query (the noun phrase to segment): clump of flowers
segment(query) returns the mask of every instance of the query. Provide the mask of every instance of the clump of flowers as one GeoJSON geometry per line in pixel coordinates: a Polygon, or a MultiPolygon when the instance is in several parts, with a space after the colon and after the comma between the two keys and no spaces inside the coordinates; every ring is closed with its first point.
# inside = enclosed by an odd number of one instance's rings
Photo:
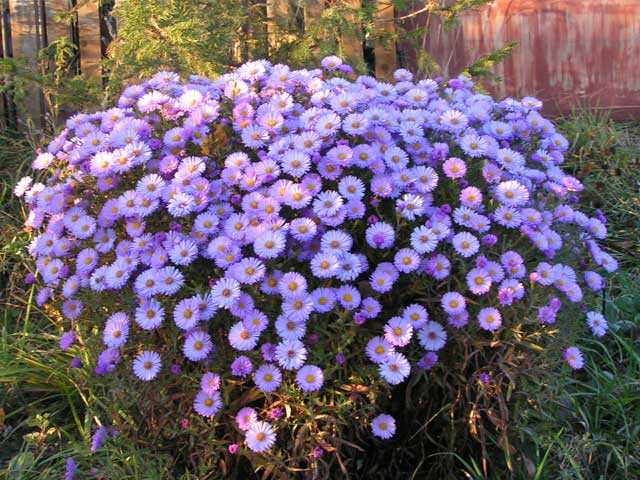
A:
{"type": "MultiPolygon", "coordinates": [[[[602,290],[605,281],[595,270],[614,271],[617,262],[597,244],[606,237],[606,219],[587,216],[575,207],[582,184],[560,168],[568,142],[539,112],[542,104],[535,98],[495,100],[474,90],[471,80],[463,76],[443,84],[428,79],[416,81],[408,70],[396,70],[393,85],[367,76],[354,77],[337,57],[328,58],[318,70],[297,70],[263,61],[251,62],[215,80],[194,76],[183,82],[174,72],[160,72],[144,83],[126,89],[113,109],[71,117],[66,127],[33,162],[34,169],[48,172],[41,183],[25,177],[15,190],[30,206],[26,227],[37,233],[29,246],[42,287],[36,301],[59,307],[68,325],[59,345],[69,349],[79,333],[99,326],[102,348],[94,353],[96,374],[108,375],[115,370],[129,370],[142,382],[154,381],[188,370],[201,380],[190,385],[194,411],[201,416],[232,415],[248,449],[260,453],[272,449],[286,421],[273,396],[293,391],[312,397],[345,380],[350,365],[369,363],[370,380],[386,390],[407,380],[413,369],[433,370],[443,349],[460,334],[497,338],[520,323],[552,324],[566,303],[582,303],[584,292],[602,290]],[[255,390],[261,400],[230,412],[224,398],[238,399],[245,390],[255,390]],[[569,264],[567,252],[581,261],[569,264]]],[[[397,424],[391,416],[383,414],[363,420],[379,438],[393,437],[397,424]]],[[[589,312],[587,325],[600,337],[608,326],[601,314],[589,312]]],[[[574,369],[583,365],[582,353],[573,345],[562,353],[574,369]]]]}

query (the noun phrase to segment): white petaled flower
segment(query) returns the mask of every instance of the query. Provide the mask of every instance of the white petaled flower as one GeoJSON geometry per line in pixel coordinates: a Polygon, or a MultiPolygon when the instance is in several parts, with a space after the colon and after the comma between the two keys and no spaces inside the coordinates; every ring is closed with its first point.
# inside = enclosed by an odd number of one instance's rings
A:
{"type": "Polygon", "coordinates": [[[436,351],[441,349],[446,344],[447,334],[443,326],[434,321],[429,321],[418,331],[418,339],[421,345],[425,350],[432,351],[436,351]]]}
{"type": "Polygon", "coordinates": [[[393,385],[401,383],[408,377],[411,368],[409,362],[403,354],[397,352],[389,355],[379,366],[379,370],[382,377],[389,383],[393,385]]]}
{"type": "Polygon", "coordinates": [[[161,360],[158,353],[151,351],[142,351],[135,359],[133,363],[133,370],[135,375],[140,379],[144,381],[149,381],[155,378],[159,373],[161,366],[161,360]]]}
{"type": "Polygon", "coordinates": [[[275,365],[269,364],[263,364],[254,372],[254,382],[259,389],[267,393],[272,392],[278,388],[282,381],[282,375],[279,369],[275,365]]]}
{"type": "Polygon", "coordinates": [[[373,419],[372,424],[372,431],[374,435],[378,437],[383,439],[387,439],[392,438],[396,431],[396,424],[395,419],[391,416],[386,414],[382,414],[373,419]]]}
{"type": "Polygon", "coordinates": [[[205,332],[198,330],[194,330],[188,334],[184,342],[183,351],[187,358],[193,361],[197,361],[205,359],[212,350],[213,346],[210,336],[205,332]]]}
{"type": "Polygon", "coordinates": [[[229,342],[234,349],[241,351],[248,351],[253,349],[257,344],[259,335],[253,330],[246,328],[243,322],[238,322],[231,327],[228,336],[229,342]]]}
{"type": "Polygon", "coordinates": [[[321,388],[324,381],[323,371],[319,367],[312,365],[306,365],[299,369],[296,375],[296,383],[305,392],[315,391],[321,388]]]}
{"type": "Polygon", "coordinates": [[[245,440],[249,449],[257,453],[261,453],[267,451],[274,445],[276,438],[275,432],[269,423],[262,421],[252,422],[250,427],[246,432],[245,440]]]}

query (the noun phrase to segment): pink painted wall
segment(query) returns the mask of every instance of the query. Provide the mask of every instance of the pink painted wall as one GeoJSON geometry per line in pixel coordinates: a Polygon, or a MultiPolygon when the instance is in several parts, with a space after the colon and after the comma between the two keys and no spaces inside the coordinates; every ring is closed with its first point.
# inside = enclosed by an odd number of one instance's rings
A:
{"type": "MultiPolygon", "coordinates": [[[[551,115],[570,112],[573,106],[587,106],[591,108],[610,109],[617,118],[640,118],[640,0],[496,0],[473,11],[463,13],[458,27],[446,33],[439,24],[433,24],[427,43],[427,50],[444,68],[443,73],[447,76],[454,76],[479,57],[513,40],[519,43],[511,57],[494,68],[494,72],[504,78],[504,83],[491,88],[495,94],[501,96],[536,96],[545,101],[545,111],[551,115]]],[[[406,44],[398,46],[407,59],[415,58],[415,51],[406,44]]],[[[427,16],[421,15],[414,18],[415,25],[423,26],[427,16]]]]}

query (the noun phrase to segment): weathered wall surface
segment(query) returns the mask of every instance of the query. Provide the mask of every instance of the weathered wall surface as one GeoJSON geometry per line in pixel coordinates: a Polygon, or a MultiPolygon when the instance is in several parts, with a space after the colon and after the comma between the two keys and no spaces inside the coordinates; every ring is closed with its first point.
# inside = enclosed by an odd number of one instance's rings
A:
{"type": "MultiPolygon", "coordinates": [[[[516,96],[533,95],[545,100],[547,114],[567,113],[574,105],[613,110],[617,118],[640,118],[640,0],[496,0],[474,11],[463,13],[458,27],[446,32],[438,25],[434,25],[426,48],[444,68],[444,75],[452,76],[479,57],[513,40],[519,43],[510,59],[495,67],[495,73],[504,78],[504,84],[494,88],[494,94],[516,96]]],[[[407,45],[401,45],[407,58],[416,58],[407,45]]],[[[427,21],[424,15],[412,19],[419,24],[427,21]]]]}

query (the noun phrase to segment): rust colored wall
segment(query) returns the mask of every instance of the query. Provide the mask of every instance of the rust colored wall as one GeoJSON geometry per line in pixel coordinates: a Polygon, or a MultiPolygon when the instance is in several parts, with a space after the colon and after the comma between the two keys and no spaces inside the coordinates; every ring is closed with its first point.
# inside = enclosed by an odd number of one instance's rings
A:
{"type": "MultiPolygon", "coordinates": [[[[493,87],[494,94],[501,96],[518,96],[533,95],[545,101],[545,112],[551,115],[570,112],[573,106],[587,106],[593,108],[613,110],[617,118],[640,118],[640,0],[495,0],[489,4],[474,11],[462,13],[459,26],[446,33],[439,25],[434,25],[427,42],[427,50],[444,68],[443,73],[447,76],[454,76],[480,56],[514,40],[519,44],[510,58],[494,68],[495,73],[504,78],[504,84],[493,87]]],[[[406,44],[401,47],[406,58],[415,58],[415,54],[406,44]]],[[[427,18],[423,15],[412,20],[422,26],[427,18]]]]}

